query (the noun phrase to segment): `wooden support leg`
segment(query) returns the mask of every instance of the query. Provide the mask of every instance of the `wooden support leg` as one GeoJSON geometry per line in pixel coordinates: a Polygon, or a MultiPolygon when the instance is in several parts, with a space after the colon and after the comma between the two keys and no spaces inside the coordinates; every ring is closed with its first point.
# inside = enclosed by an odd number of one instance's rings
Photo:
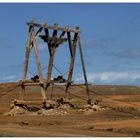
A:
{"type": "Polygon", "coordinates": [[[28,39],[26,49],[26,51],[24,63],[24,68],[22,77],[22,81],[25,81],[26,79],[27,72],[29,59],[29,56],[31,48],[30,46],[31,44],[31,31],[32,27],[30,25],[28,33],[28,39]]]}
{"type": "Polygon", "coordinates": [[[68,90],[70,86],[72,81],[72,77],[74,66],[75,59],[76,49],[77,35],[76,33],[74,37],[75,38],[72,44],[70,33],[69,35],[68,33],[68,39],[70,51],[71,57],[69,71],[67,80],[68,82],[66,88],[66,97],[67,99],[69,95],[68,94],[68,90]]]}
{"type": "Polygon", "coordinates": [[[32,30],[32,34],[33,46],[35,54],[36,62],[37,66],[37,70],[39,75],[40,86],[43,99],[43,101],[46,101],[45,88],[44,89],[43,77],[41,69],[41,66],[38,54],[38,50],[36,45],[35,40],[34,27],[32,30]]]}
{"type": "Polygon", "coordinates": [[[48,46],[51,51],[49,62],[47,76],[47,81],[50,81],[51,79],[52,71],[54,58],[55,51],[54,48],[53,48],[50,46],[48,46]]]}
{"type": "Polygon", "coordinates": [[[52,101],[53,94],[53,90],[54,86],[52,82],[51,87],[52,85],[51,90],[51,99],[52,101]]]}
{"type": "Polygon", "coordinates": [[[21,85],[20,88],[20,95],[19,99],[22,100],[23,100],[23,97],[25,93],[25,86],[21,85]]]}
{"type": "MultiPolygon", "coordinates": [[[[31,31],[32,27],[30,25],[28,33],[28,39],[27,43],[25,56],[24,65],[23,73],[22,77],[22,81],[23,83],[26,79],[27,72],[29,59],[29,56],[31,48],[30,46],[31,44],[31,31]]],[[[20,97],[18,97],[22,100],[23,100],[23,96],[25,93],[25,87],[22,85],[21,84],[20,91],[20,97]]]]}
{"type": "Polygon", "coordinates": [[[80,36],[78,36],[78,44],[80,53],[80,57],[82,66],[83,74],[85,82],[86,91],[88,98],[88,102],[90,99],[89,91],[87,78],[85,66],[84,62],[82,49],[80,40],[80,36]]]}
{"type": "MultiPolygon", "coordinates": [[[[55,49],[48,45],[49,50],[50,54],[49,65],[48,66],[47,77],[47,81],[50,81],[51,79],[52,71],[53,67],[53,63],[54,59],[55,49]]],[[[47,90],[50,85],[50,84],[49,82],[46,86],[45,91],[47,95],[47,90]]]]}
{"type": "MultiPolygon", "coordinates": [[[[69,97],[68,92],[68,90],[71,84],[72,80],[73,69],[74,67],[75,55],[71,57],[70,68],[69,69],[68,78],[68,82],[66,86],[66,98],[68,98],[69,97]]],[[[76,49],[76,48],[75,47],[75,49],[76,49]]]]}

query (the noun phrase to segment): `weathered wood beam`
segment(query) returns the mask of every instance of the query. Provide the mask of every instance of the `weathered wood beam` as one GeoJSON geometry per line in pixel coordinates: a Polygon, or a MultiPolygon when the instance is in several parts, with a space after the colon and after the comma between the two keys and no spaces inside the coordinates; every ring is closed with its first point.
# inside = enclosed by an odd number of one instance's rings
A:
{"type": "Polygon", "coordinates": [[[31,48],[30,46],[31,42],[31,34],[32,26],[30,26],[28,32],[28,39],[26,49],[25,58],[24,63],[24,67],[23,71],[22,80],[25,81],[26,80],[28,65],[29,61],[29,57],[31,48]]]}
{"type": "Polygon", "coordinates": [[[74,66],[75,59],[76,49],[77,37],[77,33],[75,33],[74,37],[76,38],[74,39],[72,45],[71,43],[71,47],[72,51],[71,49],[72,53],[71,58],[70,57],[70,62],[69,71],[67,79],[68,83],[67,81],[66,92],[66,99],[68,96],[68,90],[70,86],[72,81],[72,77],[74,66]]]}
{"type": "Polygon", "coordinates": [[[64,36],[66,32],[64,31],[63,31],[60,36],[60,38],[64,37],[64,36]]]}
{"type": "Polygon", "coordinates": [[[43,28],[55,30],[56,29],[56,30],[61,31],[70,32],[78,33],[81,31],[79,29],[75,29],[67,28],[58,27],[57,30],[56,27],[54,26],[50,26],[48,25],[35,23],[31,21],[32,22],[27,22],[27,24],[28,26],[33,25],[35,27],[43,27],[43,28]]]}
{"type": "MultiPolygon", "coordinates": [[[[41,26],[36,33],[35,36],[35,41],[38,39],[39,35],[41,32],[43,28],[41,26]]],[[[30,44],[31,48],[33,47],[33,43],[32,39],[30,44]]]]}
{"type": "Polygon", "coordinates": [[[47,39],[49,37],[49,33],[48,29],[45,28],[45,30],[44,28],[45,33],[47,39]]]}
{"type": "Polygon", "coordinates": [[[57,37],[57,31],[58,25],[56,24],[54,24],[54,29],[52,37],[53,35],[53,37],[57,37]]]}
{"type": "MultiPolygon", "coordinates": [[[[35,41],[34,27],[33,29],[32,27],[32,34],[33,46],[35,54],[36,63],[37,65],[37,69],[39,77],[40,84],[41,83],[43,83],[43,77],[41,69],[41,66],[39,58],[38,51],[35,41]]],[[[42,95],[44,102],[46,99],[45,90],[43,86],[40,86],[42,95]]]]}
{"type": "Polygon", "coordinates": [[[70,32],[67,32],[68,40],[69,47],[71,56],[73,56],[73,50],[72,52],[73,48],[72,43],[71,36],[70,32]]]}
{"type": "Polygon", "coordinates": [[[85,82],[86,92],[88,96],[88,100],[90,100],[89,90],[88,86],[88,82],[86,72],[84,61],[82,48],[81,45],[80,37],[78,34],[78,43],[80,55],[81,62],[82,66],[83,74],[85,82]]]}
{"type": "Polygon", "coordinates": [[[48,45],[48,47],[51,53],[49,60],[48,68],[47,75],[47,81],[50,80],[51,80],[52,71],[53,65],[54,60],[55,48],[53,48],[53,47],[48,45]]]}
{"type": "Polygon", "coordinates": [[[23,99],[23,97],[25,93],[25,86],[23,84],[20,88],[20,97],[19,97],[22,101],[23,99]]]}
{"type": "Polygon", "coordinates": [[[76,38],[73,42],[71,46],[72,46],[72,54],[70,62],[71,61],[70,63],[68,76],[67,80],[70,82],[71,82],[73,71],[75,59],[76,49],[77,36],[76,38]]]}
{"type": "Polygon", "coordinates": [[[12,102],[16,105],[40,105],[44,103],[43,101],[32,101],[18,100],[17,99],[12,102]]]}

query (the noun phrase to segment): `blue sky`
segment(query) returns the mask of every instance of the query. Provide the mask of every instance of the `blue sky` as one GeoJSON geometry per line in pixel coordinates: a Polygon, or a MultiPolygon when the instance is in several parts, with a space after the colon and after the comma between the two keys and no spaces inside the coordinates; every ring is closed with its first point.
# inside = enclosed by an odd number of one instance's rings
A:
{"type": "MultiPolygon", "coordinates": [[[[0,62],[0,82],[8,82],[15,81],[21,79],[23,68],[24,59],[26,42],[27,42],[27,34],[28,28],[26,22],[32,19],[39,23],[45,22],[48,24],[52,25],[57,22],[59,26],[65,26],[67,25],[72,28],[79,26],[81,31],[81,35],[82,45],[84,53],[84,57],[86,65],[86,69],[89,82],[95,84],[104,84],[127,85],[140,85],[140,4],[99,4],[95,3],[89,4],[65,4],[59,3],[47,4],[49,3],[41,4],[4,4],[0,3],[0,62]]],[[[67,72],[69,57],[68,47],[66,43],[65,45],[61,45],[56,54],[54,63],[63,73],[67,72]]],[[[48,51],[46,46],[42,41],[38,41],[39,53],[42,65],[44,78],[46,74],[45,67],[47,67],[48,62],[48,51]]],[[[74,70],[73,80],[77,82],[81,82],[83,78],[82,79],[82,74],[78,50],[77,51],[77,57],[74,70]]],[[[28,78],[32,76],[30,73],[34,74],[36,72],[36,68],[34,56],[32,51],[29,67],[28,78]]],[[[58,75],[57,71],[54,68],[53,75],[54,76],[58,75]]]]}

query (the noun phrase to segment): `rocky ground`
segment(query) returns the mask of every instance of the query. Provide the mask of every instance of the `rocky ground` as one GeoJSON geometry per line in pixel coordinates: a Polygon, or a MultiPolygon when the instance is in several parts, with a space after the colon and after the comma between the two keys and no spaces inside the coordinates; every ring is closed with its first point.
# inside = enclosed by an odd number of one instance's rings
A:
{"type": "MultiPolygon", "coordinates": [[[[138,87],[106,86],[90,86],[90,93],[92,100],[92,104],[87,104],[86,99],[85,89],[83,88],[74,87],[70,90],[72,90],[71,97],[68,101],[58,102],[58,99],[61,99],[63,96],[62,90],[58,89],[59,88],[54,89],[53,98],[53,105],[48,104],[46,108],[39,106],[24,105],[20,106],[11,106],[12,101],[19,98],[19,89],[12,90],[16,86],[15,82],[10,84],[0,84],[0,137],[8,137],[31,136],[78,136],[95,136],[100,137],[104,136],[113,137],[139,137],[140,135],[140,90],[138,87]],[[7,91],[11,90],[11,92],[7,91]]],[[[26,100],[41,100],[39,89],[31,88],[26,89],[27,93],[24,98],[26,100]]],[[[50,96],[50,94],[47,95],[50,96]]]]}

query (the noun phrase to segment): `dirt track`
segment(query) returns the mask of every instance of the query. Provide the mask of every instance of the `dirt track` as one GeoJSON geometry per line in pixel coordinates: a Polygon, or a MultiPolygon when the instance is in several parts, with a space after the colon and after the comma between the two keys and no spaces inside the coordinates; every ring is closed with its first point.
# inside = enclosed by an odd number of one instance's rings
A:
{"type": "MultiPolygon", "coordinates": [[[[2,115],[9,110],[9,106],[12,99],[18,98],[18,94],[19,94],[18,90],[12,92],[7,94],[3,91],[7,91],[16,85],[12,85],[14,84],[8,85],[2,84],[0,87],[0,136],[12,136],[10,137],[17,136],[101,136],[130,136],[140,136],[140,93],[140,89],[129,87],[126,88],[131,90],[136,92],[134,93],[125,94],[123,93],[115,95],[115,89],[118,93],[118,89],[115,87],[110,88],[111,87],[106,87],[105,91],[109,90],[109,94],[103,94],[95,95],[91,95],[95,98],[100,98],[102,101],[102,105],[108,108],[104,110],[98,111],[94,111],[76,112],[63,115],[51,115],[47,116],[39,115],[25,115],[25,114],[18,116],[8,116],[2,115]],[[110,90],[113,88],[113,95],[110,90]],[[137,94],[136,91],[137,90],[137,94]]],[[[26,99],[32,98],[33,99],[39,99],[39,94],[31,93],[32,94],[26,95],[26,99]]],[[[76,96],[83,97],[84,90],[83,89],[79,91],[79,93],[77,88],[73,89],[77,92],[76,96]]],[[[90,87],[91,90],[97,90],[101,92],[102,87],[90,87]]],[[[83,101],[76,98],[74,99],[81,104],[83,101]]]]}

